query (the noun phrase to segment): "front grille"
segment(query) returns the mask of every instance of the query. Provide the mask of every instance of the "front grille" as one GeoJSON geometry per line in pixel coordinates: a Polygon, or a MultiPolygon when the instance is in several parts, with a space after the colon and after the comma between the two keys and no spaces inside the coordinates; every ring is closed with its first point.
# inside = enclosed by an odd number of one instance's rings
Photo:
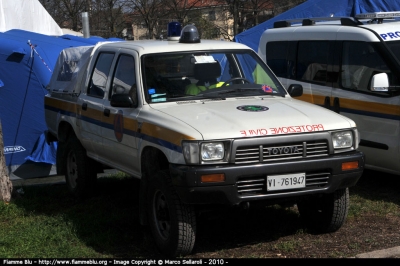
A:
{"type": "MultiPolygon", "coordinates": [[[[244,196],[253,196],[267,194],[277,194],[283,191],[267,191],[266,186],[266,182],[267,176],[258,176],[256,177],[252,177],[240,178],[236,183],[239,195],[244,196]]],[[[329,180],[330,174],[327,170],[322,172],[318,172],[306,173],[306,188],[294,189],[292,190],[300,190],[312,188],[322,188],[327,185],[329,180]]]]}
{"type": "Polygon", "coordinates": [[[287,144],[289,143],[274,145],[261,145],[245,146],[241,146],[236,149],[235,160],[235,164],[251,163],[266,162],[282,160],[286,160],[303,158],[312,157],[327,156],[329,152],[327,142],[323,140],[319,141],[304,141],[306,142],[287,144]]]}

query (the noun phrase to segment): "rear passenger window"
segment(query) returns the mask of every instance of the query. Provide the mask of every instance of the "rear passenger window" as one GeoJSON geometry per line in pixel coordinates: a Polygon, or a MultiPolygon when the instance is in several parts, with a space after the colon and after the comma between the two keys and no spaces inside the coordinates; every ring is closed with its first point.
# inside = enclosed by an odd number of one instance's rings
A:
{"type": "Polygon", "coordinates": [[[329,42],[321,41],[308,41],[304,42],[298,42],[298,51],[296,69],[296,79],[299,80],[318,84],[322,85],[326,85],[327,80],[328,68],[329,42]]]}

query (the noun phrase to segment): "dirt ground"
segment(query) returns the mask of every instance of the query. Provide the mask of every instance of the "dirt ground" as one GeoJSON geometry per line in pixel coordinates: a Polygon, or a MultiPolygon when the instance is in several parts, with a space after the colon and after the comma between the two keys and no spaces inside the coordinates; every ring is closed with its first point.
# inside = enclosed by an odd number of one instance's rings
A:
{"type": "MultiPolygon", "coordinates": [[[[350,208],[349,215],[345,223],[338,231],[328,234],[313,234],[304,227],[298,213],[296,206],[282,207],[276,206],[252,208],[245,210],[225,209],[216,213],[198,216],[196,243],[192,254],[184,257],[188,258],[352,258],[358,254],[400,246],[400,176],[395,176],[373,171],[366,171],[355,187],[350,188],[350,208]]],[[[93,210],[99,208],[104,210],[105,215],[121,215],[120,220],[116,219],[117,223],[111,226],[105,218],[104,224],[100,224],[106,233],[119,240],[112,246],[105,243],[98,243],[93,247],[100,252],[111,255],[115,258],[133,257],[148,258],[161,258],[147,230],[139,225],[138,208],[138,196],[139,185],[138,181],[128,179],[123,181],[111,180],[104,182],[99,182],[97,196],[81,204],[87,215],[97,217],[98,213],[93,210]]],[[[85,227],[80,220],[73,220],[75,216],[70,218],[77,228],[86,228],[76,233],[82,234],[82,239],[91,232],[91,228],[85,227]]],[[[50,185],[42,187],[39,193],[45,193],[56,188],[60,191],[64,190],[64,184],[54,186],[50,185]]],[[[58,199],[60,206],[68,206],[69,198],[58,199]]],[[[67,213],[70,207],[66,207],[63,211],[67,213]]],[[[93,229],[93,233],[100,233],[93,229]]]]}
{"type": "Polygon", "coordinates": [[[384,206],[390,203],[392,207],[397,205],[393,212],[387,212],[384,207],[380,210],[368,211],[368,206],[360,206],[364,209],[357,216],[349,216],[344,225],[337,232],[317,235],[309,233],[302,224],[296,207],[284,208],[277,207],[258,210],[250,210],[245,213],[231,212],[227,215],[220,215],[221,218],[213,220],[199,221],[198,236],[194,252],[190,257],[197,258],[311,258],[350,258],[362,253],[400,246],[400,177],[366,170],[356,187],[350,188],[350,193],[366,200],[382,201],[384,206]]]}
{"type": "Polygon", "coordinates": [[[280,210],[268,211],[270,215],[287,215],[288,219],[279,224],[269,224],[267,215],[258,216],[254,213],[248,215],[246,219],[238,217],[232,226],[227,219],[219,220],[217,224],[203,223],[200,228],[194,254],[187,257],[198,258],[347,258],[354,257],[358,254],[400,246],[400,217],[396,216],[380,217],[373,215],[366,215],[353,219],[349,219],[341,229],[335,233],[316,235],[308,233],[301,227],[301,223],[296,216],[296,211],[284,213],[280,210]]]}

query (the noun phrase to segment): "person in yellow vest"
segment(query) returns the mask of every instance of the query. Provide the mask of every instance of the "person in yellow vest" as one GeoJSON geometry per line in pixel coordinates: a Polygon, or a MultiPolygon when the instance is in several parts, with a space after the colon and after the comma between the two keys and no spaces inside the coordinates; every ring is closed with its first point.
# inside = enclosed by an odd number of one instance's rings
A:
{"type": "Polygon", "coordinates": [[[261,84],[273,87],[273,88],[276,86],[272,80],[271,81],[270,75],[268,75],[262,67],[258,64],[257,65],[252,74],[254,82],[254,83],[259,84],[261,84]]]}
{"type": "MultiPolygon", "coordinates": [[[[195,84],[190,84],[186,86],[185,95],[196,95],[210,89],[218,88],[224,85],[224,86],[229,85],[222,81],[217,81],[217,77],[220,77],[221,73],[221,69],[220,65],[217,61],[216,63],[196,64],[194,70],[194,77],[199,81],[195,84]]],[[[252,73],[252,77],[255,84],[260,84],[265,92],[272,92],[276,86],[270,77],[260,65],[257,65],[252,73]]]]}
{"type": "Polygon", "coordinates": [[[214,62],[200,63],[196,63],[194,66],[194,77],[197,81],[197,83],[188,85],[185,90],[185,94],[190,95],[196,95],[207,90],[220,87],[225,83],[223,81],[219,82],[217,79],[221,76],[221,67],[219,61],[214,62]]]}
{"type": "Polygon", "coordinates": [[[190,84],[187,86],[186,87],[186,92],[184,92],[188,95],[196,95],[207,90],[217,88],[222,86],[225,82],[218,82],[218,83],[210,85],[211,86],[203,86],[194,84],[190,84]]]}

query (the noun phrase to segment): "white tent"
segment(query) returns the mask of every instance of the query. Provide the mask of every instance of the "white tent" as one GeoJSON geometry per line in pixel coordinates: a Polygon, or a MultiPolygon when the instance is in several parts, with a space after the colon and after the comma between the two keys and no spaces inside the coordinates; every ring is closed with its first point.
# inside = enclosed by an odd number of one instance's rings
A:
{"type": "Polygon", "coordinates": [[[63,34],[67,34],[70,35],[83,37],[83,34],[81,32],[77,32],[69,29],[63,28],[62,27],[63,34]]]}
{"type": "Polygon", "coordinates": [[[13,29],[19,29],[52,36],[59,36],[63,35],[63,31],[49,14],[45,8],[41,4],[38,0],[0,0],[0,32],[4,32],[13,29]]]}

